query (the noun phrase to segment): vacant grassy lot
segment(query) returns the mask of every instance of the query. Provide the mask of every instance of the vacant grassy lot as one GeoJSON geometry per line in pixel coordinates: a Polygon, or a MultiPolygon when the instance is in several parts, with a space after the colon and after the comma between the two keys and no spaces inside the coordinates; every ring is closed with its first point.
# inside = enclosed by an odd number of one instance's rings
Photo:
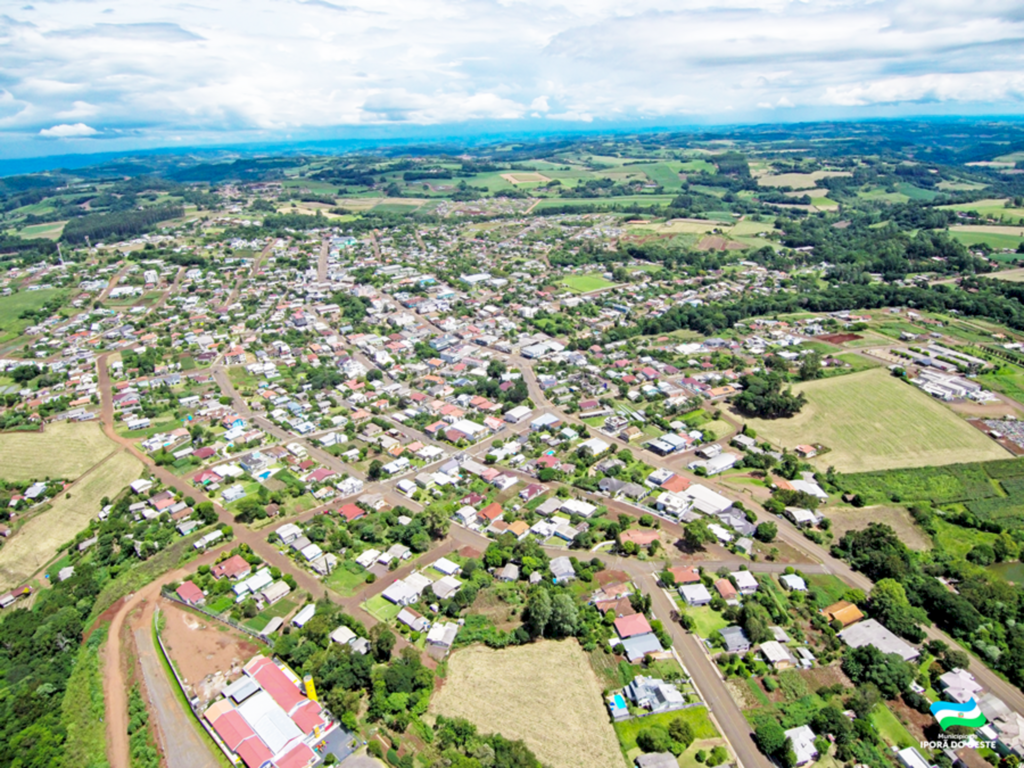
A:
{"type": "Polygon", "coordinates": [[[759,436],[789,449],[798,444],[820,443],[832,450],[812,461],[820,467],[833,466],[843,473],[1008,458],[1005,450],[918,389],[891,376],[886,369],[869,371],[796,385],[793,390],[805,392],[808,401],[800,413],[789,419],[751,421],[759,436]]]}
{"type": "Polygon", "coordinates": [[[51,508],[27,521],[0,550],[0,589],[10,589],[22,583],[53,559],[60,546],[70,541],[99,512],[101,499],[106,496],[114,497],[141,474],[142,464],[128,453],[122,452],[112,456],[94,469],[70,490],[70,498],[61,495],[55,499],[51,508]]]}
{"type": "Polygon", "coordinates": [[[916,526],[905,508],[901,507],[875,506],[869,506],[861,508],[837,508],[829,510],[827,514],[832,521],[832,530],[836,539],[841,538],[847,531],[864,529],[869,523],[876,522],[887,524],[895,530],[903,542],[909,547],[916,550],[930,549],[932,545],[931,539],[916,526]]]}
{"type": "Polygon", "coordinates": [[[10,296],[0,298],[0,342],[4,342],[19,336],[26,328],[34,323],[27,319],[19,319],[19,315],[26,310],[35,310],[40,308],[48,301],[60,295],[61,291],[54,289],[44,289],[36,291],[21,291],[10,296]]]}
{"type": "Polygon", "coordinates": [[[73,480],[81,475],[116,449],[117,445],[105,437],[98,422],[54,423],[46,426],[45,431],[40,433],[25,432],[4,434],[0,440],[0,479],[19,481],[60,477],[73,480]]]}
{"type": "Polygon", "coordinates": [[[613,287],[615,283],[608,281],[600,275],[594,274],[586,275],[571,275],[563,278],[562,284],[573,291],[582,293],[606,288],[613,287]]]}
{"type": "Polygon", "coordinates": [[[450,659],[445,683],[431,703],[431,712],[460,717],[473,721],[484,733],[498,731],[508,738],[524,740],[542,762],[555,768],[609,768],[626,765],[602,702],[602,688],[589,665],[586,654],[574,640],[559,642],[545,641],[498,651],[476,646],[455,652],[450,659]]]}

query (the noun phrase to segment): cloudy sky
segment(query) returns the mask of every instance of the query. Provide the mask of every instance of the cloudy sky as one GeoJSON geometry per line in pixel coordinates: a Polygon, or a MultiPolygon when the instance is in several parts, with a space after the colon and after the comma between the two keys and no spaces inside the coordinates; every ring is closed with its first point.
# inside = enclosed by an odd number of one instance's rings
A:
{"type": "Polygon", "coordinates": [[[350,0],[28,0],[13,0],[0,10],[0,157],[103,151],[148,147],[367,135],[386,129],[392,135],[452,124],[471,132],[496,124],[534,132],[556,127],[651,126],[934,114],[1024,114],[1024,3],[1019,0],[807,0],[564,0],[350,0]]]}

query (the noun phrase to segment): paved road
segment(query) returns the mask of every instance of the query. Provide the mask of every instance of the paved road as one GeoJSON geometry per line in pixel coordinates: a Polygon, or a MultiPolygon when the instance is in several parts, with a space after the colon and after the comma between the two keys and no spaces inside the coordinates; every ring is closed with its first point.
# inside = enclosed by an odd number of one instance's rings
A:
{"type": "Polygon", "coordinates": [[[211,753],[211,749],[200,736],[193,717],[185,711],[173,692],[172,685],[160,662],[160,651],[153,642],[152,633],[147,626],[133,631],[152,713],[156,714],[159,747],[168,768],[219,768],[218,762],[211,753]]]}
{"type": "Polygon", "coordinates": [[[719,728],[731,746],[741,768],[774,768],[773,764],[759,752],[752,740],[752,730],[731,696],[723,680],[718,674],[714,664],[699,645],[699,639],[683,630],[677,622],[671,620],[671,615],[676,609],[663,590],[658,587],[654,576],[649,575],[636,584],[640,589],[651,596],[653,613],[661,620],[672,638],[673,643],[702,698],[707,704],[719,728]]]}

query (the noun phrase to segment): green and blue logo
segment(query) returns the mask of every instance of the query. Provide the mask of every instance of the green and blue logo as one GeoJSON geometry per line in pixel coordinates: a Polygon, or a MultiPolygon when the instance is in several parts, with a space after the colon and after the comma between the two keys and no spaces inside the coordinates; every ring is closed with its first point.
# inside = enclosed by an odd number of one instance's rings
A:
{"type": "Polygon", "coordinates": [[[979,727],[985,725],[987,721],[973,697],[964,704],[940,701],[932,703],[930,710],[944,731],[954,726],[973,727],[979,727]]]}

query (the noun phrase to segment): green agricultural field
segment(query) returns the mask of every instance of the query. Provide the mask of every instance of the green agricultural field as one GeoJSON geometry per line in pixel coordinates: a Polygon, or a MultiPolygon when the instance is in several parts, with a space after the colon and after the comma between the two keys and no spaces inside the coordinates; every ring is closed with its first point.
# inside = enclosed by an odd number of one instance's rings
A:
{"type": "Polygon", "coordinates": [[[27,310],[36,310],[42,307],[47,301],[64,295],[63,291],[56,289],[42,289],[37,291],[20,291],[10,296],[0,298],[0,343],[8,341],[17,337],[28,327],[33,324],[33,320],[20,318],[21,314],[27,310]]]}
{"type": "Polygon", "coordinates": [[[988,198],[969,203],[953,204],[938,206],[943,209],[968,212],[974,211],[983,216],[991,216],[997,218],[1001,216],[1016,218],[1024,217],[1024,208],[1006,208],[1007,198],[988,198]]]}
{"type": "Polygon", "coordinates": [[[936,198],[939,194],[932,190],[924,189],[905,182],[896,184],[896,189],[901,193],[905,195],[911,200],[915,200],[930,201],[936,198]]]}
{"type": "Polygon", "coordinates": [[[1005,249],[1016,250],[1024,240],[1024,237],[1013,235],[993,232],[965,231],[952,230],[950,233],[952,237],[967,246],[977,246],[985,244],[994,249],[1000,250],[1005,249]]]}
{"type": "Polygon", "coordinates": [[[831,450],[812,461],[823,469],[830,465],[842,472],[861,472],[902,467],[935,466],[960,462],[1007,458],[1005,450],[918,389],[893,377],[883,368],[796,385],[793,390],[804,392],[809,400],[801,412],[792,418],[775,420],[753,419],[751,424],[760,436],[780,446],[791,448],[797,444],[820,443],[831,450]]]}
{"type": "Polygon", "coordinates": [[[584,275],[570,275],[563,278],[561,282],[572,291],[582,293],[608,288],[615,286],[616,284],[597,274],[588,274],[584,275]]]}
{"type": "Polygon", "coordinates": [[[39,238],[46,238],[54,240],[58,239],[62,233],[66,221],[53,222],[26,226],[19,230],[16,234],[26,239],[39,238]]]}

